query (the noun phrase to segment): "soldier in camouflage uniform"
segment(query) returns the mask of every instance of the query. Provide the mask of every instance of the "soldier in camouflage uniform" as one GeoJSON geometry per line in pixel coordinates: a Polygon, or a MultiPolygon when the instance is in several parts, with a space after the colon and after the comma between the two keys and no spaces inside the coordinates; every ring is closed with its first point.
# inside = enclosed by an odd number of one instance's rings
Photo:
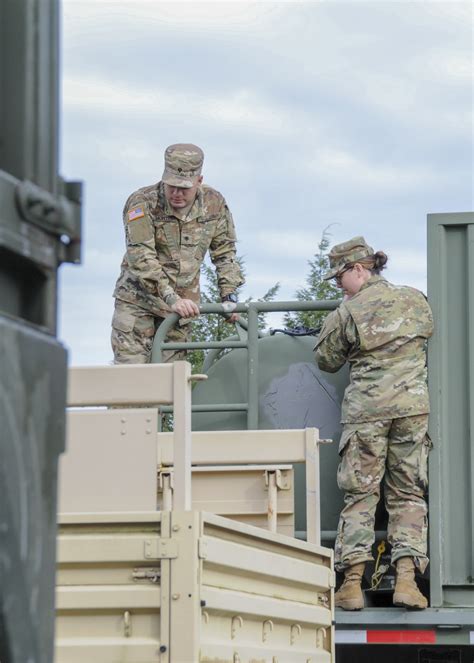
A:
{"type": "Polygon", "coordinates": [[[331,268],[324,279],[335,278],[345,295],[342,304],[327,317],[315,346],[316,361],[322,370],[335,373],[347,360],[350,364],[350,383],[345,392],[342,408],[343,431],[339,449],[341,460],[338,470],[338,485],[345,493],[335,546],[336,569],[346,572],[344,583],[336,595],[336,606],[351,610],[361,609],[364,605],[361,582],[366,562],[373,559],[371,551],[374,540],[375,510],[380,497],[380,482],[384,479],[385,504],[389,516],[388,540],[392,548],[392,562],[398,571],[393,603],[413,608],[425,608],[428,603],[415,584],[414,575],[415,566],[423,573],[427,565],[427,505],[424,497],[427,486],[427,461],[430,443],[427,433],[429,405],[426,363],[426,341],[433,332],[432,313],[424,295],[414,288],[393,285],[379,275],[388,258],[383,252],[375,253],[360,236],[333,247],[329,255],[331,268]]]}
{"type": "MultiPolygon", "coordinates": [[[[201,172],[204,155],[200,148],[191,144],[175,144],[165,150],[165,167],[161,182],[140,189],[132,194],[125,203],[123,214],[126,242],[126,251],[114,292],[115,307],[112,325],[112,345],[115,363],[146,363],[150,361],[153,340],[158,327],[170,312],[176,312],[181,316],[180,327],[172,330],[167,339],[180,342],[189,339],[189,319],[199,314],[200,289],[199,285],[200,269],[207,251],[215,267],[222,301],[237,301],[235,291],[243,282],[235,251],[236,238],[232,216],[224,198],[219,192],[203,184],[201,172]]],[[[164,360],[175,360],[184,356],[183,352],[166,352],[164,360]]],[[[231,314],[229,321],[234,322],[238,316],[231,314]]]]}

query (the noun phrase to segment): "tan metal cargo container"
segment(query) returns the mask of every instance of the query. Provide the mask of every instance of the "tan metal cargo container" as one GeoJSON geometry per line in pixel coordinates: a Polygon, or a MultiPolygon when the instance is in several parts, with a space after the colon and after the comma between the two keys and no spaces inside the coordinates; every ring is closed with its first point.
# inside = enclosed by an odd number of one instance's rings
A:
{"type": "Polygon", "coordinates": [[[153,661],[179,663],[214,662],[251,663],[328,663],[334,660],[332,552],[327,549],[204,512],[173,511],[153,513],[98,514],[70,515],[61,517],[58,550],[58,564],[56,663],[149,663],[153,661]]]}
{"type": "Polygon", "coordinates": [[[68,414],[68,451],[61,463],[57,593],[56,663],[181,663],[214,662],[251,663],[333,662],[334,650],[332,552],[319,546],[319,438],[316,429],[284,431],[256,431],[190,434],[190,373],[188,363],[177,362],[171,366],[83,368],[70,371],[69,405],[77,408],[113,405],[113,409],[71,410],[68,414]],[[293,532],[293,493],[292,466],[296,462],[305,462],[309,544],[281,534],[281,530],[293,532]],[[158,417],[157,407],[129,408],[134,404],[153,405],[159,402],[174,403],[175,421],[174,434],[156,433],[158,417]],[[252,517],[268,530],[205,512],[206,506],[240,519],[252,517]]]}

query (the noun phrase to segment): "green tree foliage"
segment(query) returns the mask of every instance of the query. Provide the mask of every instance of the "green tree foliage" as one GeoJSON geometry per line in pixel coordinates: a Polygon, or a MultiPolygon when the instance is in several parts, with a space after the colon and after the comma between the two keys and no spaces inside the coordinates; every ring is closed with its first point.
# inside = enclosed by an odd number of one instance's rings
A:
{"type": "MultiPolygon", "coordinates": [[[[321,240],[318,246],[318,252],[314,255],[313,259],[308,261],[310,270],[305,280],[306,286],[297,290],[295,296],[298,301],[324,300],[341,299],[341,291],[335,286],[333,281],[324,281],[323,277],[329,268],[329,261],[328,252],[330,244],[330,235],[327,227],[323,232],[321,240]]],[[[308,311],[298,311],[285,314],[284,319],[285,326],[291,329],[299,327],[320,328],[328,312],[308,311]]]]}
{"type": "MultiPolygon", "coordinates": [[[[235,330],[234,325],[228,323],[222,315],[201,315],[192,324],[192,335],[191,340],[195,342],[211,341],[213,340],[218,341],[235,334],[235,330]]],[[[217,278],[215,270],[205,263],[201,266],[201,302],[206,303],[211,303],[220,302],[220,295],[217,283],[217,278]]],[[[194,372],[200,372],[202,366],[204,361],[204,350],[194,350],[188,354],[188,359],[192,366],[194,372]]],[[[270,301],[274,300],[280,288],[280,284],[276,283],[270,290],[257,301],[270,301]]],[[[259,315],[259,330],[265,329],[265,314],[259,315]]],[[[237,259],[243,273],[245,274],[245,269],[243,259],[239,256],[237,259]]],[[[240,288],[237,292],[238,295],[240,288]]]]}

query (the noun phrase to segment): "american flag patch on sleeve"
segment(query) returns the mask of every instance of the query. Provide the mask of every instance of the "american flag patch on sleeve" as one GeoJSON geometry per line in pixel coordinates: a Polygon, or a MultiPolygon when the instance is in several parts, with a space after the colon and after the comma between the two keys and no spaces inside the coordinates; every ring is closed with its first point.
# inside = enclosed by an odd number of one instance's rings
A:
{"type": "Polygon", "coordinates": [[[138,207],[133,209],[128,212],[128,220],[129,222],[144,217],[145,215],[144,211],[142,207],[138,207]]]}

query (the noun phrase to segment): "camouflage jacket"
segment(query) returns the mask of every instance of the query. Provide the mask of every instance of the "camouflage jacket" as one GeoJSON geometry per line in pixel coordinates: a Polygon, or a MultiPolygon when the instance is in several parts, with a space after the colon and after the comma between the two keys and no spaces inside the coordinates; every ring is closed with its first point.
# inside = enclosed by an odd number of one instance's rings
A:
{"type": "Polygon", "coordinates": [[[163,183],[158,183],[135,191],[126,201],[123,214],[126,240],[126,251],[121,266],[121,272],[114,289],[114,297],[140,306],[156,315],[164,317],[179,297],[199,302],[200,296],[199,282],[201,265],[208,250],[217,272],[218,286],[222,297],[232,292],[243,283],[241,271],[236,259],[235,243],[236,239],[232,216],[222,195],[206,185],[199,187],[197,196],[185,219],[180,219],[165,200],[163,183]]]}
{"type": "Polygon", "coordinates": [[[405,286],[395,286],[380,276],[372,276],[359,292],[350,299],[345,301],[327,317],[315,346],[315,358],[320,369],[329,372],[336,372],[348,360],[350,364],[350,384],[346,389],[342,407],[341,423],[352,423],[412,416],[429,412],[426,360],[426,341],[433,333],[432,313],[425,297],[419,290],[405,286]]]}

